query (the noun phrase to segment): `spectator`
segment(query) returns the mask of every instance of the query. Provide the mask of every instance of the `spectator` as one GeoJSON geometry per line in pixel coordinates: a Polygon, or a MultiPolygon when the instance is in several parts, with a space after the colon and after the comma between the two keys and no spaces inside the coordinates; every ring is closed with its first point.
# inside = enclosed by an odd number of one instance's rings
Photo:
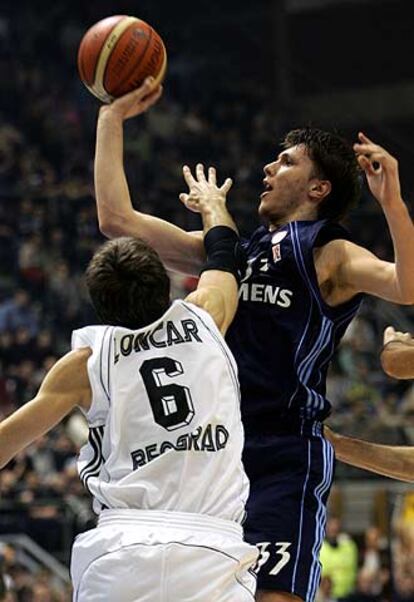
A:
{"type": "Polygon", "coordinates": [[[396,529],[396,538],[393,547],[392,561],[394,581],[394,598],[395,602],[414,602],[414,526],[413,522],[402,519],[396,529]]]}
{"type": "Polygon", "coordinates": [[[316,602],[336,602],[335,598],[332,595],[332,582],[331,578],[325,575],[321,577],[321,581],[315,601],[316,602]]]}
{"type": "Polygon", "coordinates": [[[332,584],[332,595],[335,600],[345,598],[353,592],[356,583],[358,556],[357,546],[348,534],[341,532],[341,523],[339,518],[332,516],[327,520],[326,535],[325,540],[322,546],[320,557],[322,565],[322,576],[331,578],[332,584]]]}
{"type": "Polygon", "coordinates": [[[345,598],[346,602],[381,602],[381,597],[377,590],[377,585],[375,576],[369,571],[362,570],[358,572],[356,590],[345,598]]]}
{"type": "Polygon", "coordinates": [[[7,299],[0,304],[0,333],[8,331],[14,332],[19,328],[27,328],[31,336],[36,336],[38,329],[38,319],[31,304],[31,300],[29,295],[24,289],[18,289],[11,298],[7,299]]]}
{"type": "Polygon", "coordinates": [[[386,539],[383,537],[379,528],[375,526],[371,526],[364,532],[364,542],[361,550],[360,559],[360,573],[361,577],[358,580],[360,584],[360,589],[364,590],[365,594],[379,597],[383,594],[389,582],[390,577],[389,564],[389,552],[386,539]]]}

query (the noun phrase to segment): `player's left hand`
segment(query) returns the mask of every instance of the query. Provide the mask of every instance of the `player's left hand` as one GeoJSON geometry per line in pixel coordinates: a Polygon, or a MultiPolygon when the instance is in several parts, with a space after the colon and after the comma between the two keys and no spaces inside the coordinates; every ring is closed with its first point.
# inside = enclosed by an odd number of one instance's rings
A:
{"type": "Polygon", "coordinates": [[[358,135],[359,142],[353,145],[354,150],[357,156],[358,163],[365,173],[369,187],[371,192],[381,205],[384,208],[397,201],[401,201],[401,190],[398,169],[398,163],[396,159],[382,147],[376,144],[363,133],[361,131],[358,135]]]}
{"type": "Polygon", "coordinates": [[[195,212],[200,213],[213,207],[216,202],[221,205],[226,203],[226,197],[233,183],[228,177],[220,188],[217,184],[216,170],[213,166],[208,168],[208,177],[206,177],[203,164],[197,164],[196,169],[196,176],[194,177],[189,167],[185,165],[183,168],[183,175],[189,189],[189,193],[181,193],[179,197],[182,203],[189,209],[195,212]]]}

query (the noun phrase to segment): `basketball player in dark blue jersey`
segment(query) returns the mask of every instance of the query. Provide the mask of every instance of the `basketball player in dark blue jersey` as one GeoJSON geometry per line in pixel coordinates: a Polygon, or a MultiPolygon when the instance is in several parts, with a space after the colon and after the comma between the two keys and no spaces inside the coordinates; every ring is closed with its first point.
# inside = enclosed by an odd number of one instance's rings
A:
{"type": "MultiPolygon", "coordinates": [[[[244,462],[251,481],[251,493],[245,530],[248,540],[257,544],[262,552],[258,565],[258,599],[264,602],[278,602],[295,599],[313,600],[319,583],[320,569],[318,556],[324,533],[326,503],[333,476],[334,456],[331,444],[322,435],[322,421],[330,412],[330,403],[325,397],[325,378],[330,359],[347,325],[357,310],[364,292],[398,303],[414,304],[414,228],[407,209],[401,197],[397,161],[388,153],[360,132],[358,142],[351,148],[335,135],[308,128],[293,131],[286,137],[283,150],[265,167],[264,190],[260,200],[259,215],[267,221],[243,245],[246,258],[240,293],[239,308],[228,341],[238,361],[246,439],[244,462]],[[395,263],[385,262],[351,241],[349,234],[337,223],[359,196],[358,165],[365,172],[371,191],[383,209],[394,243],[395,263]]],[[[133,209],[125,177],[122,160],[123,120],[141,113],[152,87],[150,82],[101,110],[98,120],[95,171],[98,212],[101,231],[108,236],[133,235],[142,237],[155,247],[168,268],[195,274],[203,256],[200,233],[188,233],[173,225],[133,209]]],[[[206,177],[202,164],[196,166],[195,178],[187,166],[183,172],[190,191],[179,198],[193,209],[197,198],[205,198],[215,194],[215,170],[210,168],[206,177]]]]}

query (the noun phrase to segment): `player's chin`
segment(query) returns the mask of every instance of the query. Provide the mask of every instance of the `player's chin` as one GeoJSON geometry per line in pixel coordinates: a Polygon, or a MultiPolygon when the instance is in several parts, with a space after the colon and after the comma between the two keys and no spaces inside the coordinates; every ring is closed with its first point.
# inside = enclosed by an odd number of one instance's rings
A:
{"type": "Polygon", "coordinates": [[[258,209],[258,213],[260,217],[268,217],[270,212],[270,208],[268,204],[266,203],[265,199],[261,199],[260,202],[258,209]]]}

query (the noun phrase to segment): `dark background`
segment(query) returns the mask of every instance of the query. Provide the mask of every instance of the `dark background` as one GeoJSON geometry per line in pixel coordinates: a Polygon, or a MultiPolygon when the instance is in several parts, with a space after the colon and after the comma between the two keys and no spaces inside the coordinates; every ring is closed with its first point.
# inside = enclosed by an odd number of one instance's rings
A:
{"type": "MultiPolygon", "coordinates": [[[[257,205],[262,188],[263,166],[277,155],[282,137],[290,129],[308,124],[337,131],[353,143],[360,129],[398,158],[404,199],[412,210],[414,199],[414,157],[412,139],[414,131],[413,0],[282,0],[116,1],[3,1],[0,5],[0,420],[33,397],[47,371],[69,347],[71,330],[96,320],[87,301],[82,275],[91,255],[104,238],[98,230],[93,187],[93,162],[96,119],[99,103],[80,82],[76,67],[77,48],[85,31],[97,21],[113,14],[130,14],[148,21],[164,38],[169,60],[163,99],[144,116],[132,120],[125,125],[125,165],[134,205],[189,229],[199,228],[199,218],[181,207],[177,195],[184,190],[180,166],[200,162],[217,166],[220,179],[231,175],[235,183],[229,197],[229,207],[245,235],[257,226],[257,205]]],[[[335,408],[329,422],[338,430],[383,442],[414,445],[414,392],[411,383],[393,381],[384,375],[377,360],[384,326],[391,323],[401,330],[414,330],[413,309],[368,299],[334,359],[328,382],[328,394],[335,408]]],[[[77,478],[75,460],[83,434],[75,416],[29,448],[0,473],[0,536],[22,531],[66,563],[73,535],[91,525],[90,503],[77,478]]],[[[389,528],[394,497],[369,474],[338,464],[337,483],[371,482],[373,490],[334,497],[349,528],[361,538],[372,517],[385,534],[389,528]],[[364,509],[351,503],[365,499],[364,509]]],[[[347,220],[356,240],[384,259],[393,260],[390,238],[380,207],[365,188],[360,203],[347,220]]],[[[6,560],[6,573],[17,579],[20,569],[32,592],[43,583],[20,567],[13,545],[0,553],[6,560]]],[[[174,296],[183,296],[195,286],[195,280],[172,276],[174,296]]],[[[380,599],[389,599],[389,579],[380,599]]],[[[16,590],[16,600],[30,600],[16,590]]],[[[414,598],[414,573],[409,594],[414,598]]]]}

